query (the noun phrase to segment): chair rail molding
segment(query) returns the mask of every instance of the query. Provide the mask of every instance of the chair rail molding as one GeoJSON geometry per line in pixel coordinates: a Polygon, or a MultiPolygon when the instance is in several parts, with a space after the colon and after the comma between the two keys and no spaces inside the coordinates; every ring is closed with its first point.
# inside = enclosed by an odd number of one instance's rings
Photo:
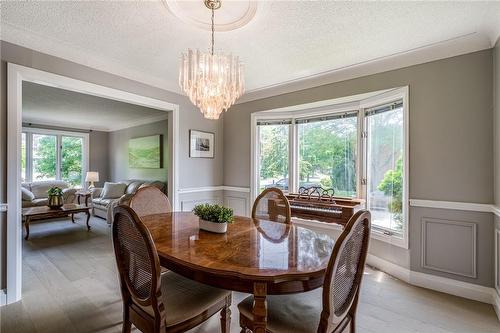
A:
{"type": "Polygon", "coordinates": [[[418,207],[433,208],[453,210],[460,210],[467,211],[482,212],[493,213],[500,216],[500,208],[492,204],[486,204],[463,202],[445,201],[441,201],[418,199],[410,199],[410,207],[418,207]]]}
{"type": "Polygon", "coordinates": [[[233,191],[237,192],[250,193],[250,188],[244,187],[227,186],[223,185],[218,185],[220,186],[211,186],[197,187],[183,188],[178,190],[178,193],[182,194],[189,193],[207,192],[212,191],[233,191]]]}

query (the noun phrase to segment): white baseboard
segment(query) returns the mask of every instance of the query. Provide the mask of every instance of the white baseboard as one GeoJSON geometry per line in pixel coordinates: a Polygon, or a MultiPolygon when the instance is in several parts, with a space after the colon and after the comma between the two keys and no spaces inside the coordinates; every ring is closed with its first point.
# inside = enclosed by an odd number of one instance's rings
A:
{"type": "Polygon", "coordinates": [[[493,305],[500,321],[500,296],[495,289],[474,284],[424,273],[412,271],[408,269],[395,264],[370,254],[368,254],[367,260],[367,264],[387,273],[409,284],[449,294],[493,305]]]}
{"type": "Polygon", "coordinates": [[[367,260],[367,264],[376,268],[407,283],[410,283],[410,270],[373,255],[368,253],[367,260]]]}
{"type": "Polygon", "coordinates": [[[6,305],[6,293],[5,289],[1,289],[3,290],[0,290],[0,306],[2,306],[6,305]]]}
{"type": "Polygon", "coordinates": [[[493,305],[498,318],[499,318],[500,321],[500,290],[495,290],[493,297],[494,301],[494,303],[493,305]]]}

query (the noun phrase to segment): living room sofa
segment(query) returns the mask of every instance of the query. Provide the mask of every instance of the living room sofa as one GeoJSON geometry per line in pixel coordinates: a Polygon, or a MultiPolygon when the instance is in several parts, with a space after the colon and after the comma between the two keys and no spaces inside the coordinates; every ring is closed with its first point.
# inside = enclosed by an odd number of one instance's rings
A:
{"type": "Polygon", "coordinates": [[[95,188],[91,190],[92,196],[92,215],[106,219],[109,224],[111,224],[113,219],[113,208],[121,204],[128,204],[130,199],[139,188],[146,186],[154,186],[159,188],[163,193],[167,194],[167,185],[165,182],[157,181],[135,180],[125,180],[115,183],[109,183],[107,192],[105,189],[106,187],[106,182],[103,188],[95,188]]]}
{"type": "Polygon", "coordinates": [[[76,199],[76,189],[70,187],[69,184],[63,181],[52,180],[48,181],[43,181],[25,182],[21,183],[22,193],[22,206],[23,208],[39,206],[46,206],[48,203],[48,195],[47,191],[52,187],[56,186],[61,188],[63,191],[63,197],[64,203],[75,203],[76,199]]]}

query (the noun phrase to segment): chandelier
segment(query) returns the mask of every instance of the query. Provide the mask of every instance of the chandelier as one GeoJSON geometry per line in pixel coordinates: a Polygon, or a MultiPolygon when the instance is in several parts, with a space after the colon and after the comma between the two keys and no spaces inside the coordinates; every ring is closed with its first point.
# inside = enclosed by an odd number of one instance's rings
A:
{"type": "Polygon", "coordinates": [[[204,0],[204,4],[211,12],[211,49],[210,53],[205,53],[198,50],[194,51],[190,49],[185,53],[182,54],[179,79],[180,86],[188,96],[192,103],[198,107],[206,119],[218,119],[221,113],[229,108],[244,92],[243,66],[240,62],[238,57],[230,54],[226,55],[222,53],[214,53],[214,12],[221,7],[221,0],[204,0]]]}

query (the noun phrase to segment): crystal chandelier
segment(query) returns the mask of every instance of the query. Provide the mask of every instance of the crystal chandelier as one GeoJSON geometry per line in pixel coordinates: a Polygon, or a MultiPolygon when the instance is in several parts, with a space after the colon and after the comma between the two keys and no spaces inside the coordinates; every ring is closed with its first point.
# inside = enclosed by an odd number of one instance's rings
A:
{"type": "Polygon", "coordinates": [[[204,0],[205,6],[211,10],[211,53],[206,53],[189,49],[187,52],[182,54],[179,79],[180,86],[188,96],[192,103],[198,107],[206,119],[218,119],[221,113],[229,108],[244,92],[243,66],[240,62],[238,57],[221,53],[214,53],[214,12],[221,7],[221,0],[204,0]]]}

